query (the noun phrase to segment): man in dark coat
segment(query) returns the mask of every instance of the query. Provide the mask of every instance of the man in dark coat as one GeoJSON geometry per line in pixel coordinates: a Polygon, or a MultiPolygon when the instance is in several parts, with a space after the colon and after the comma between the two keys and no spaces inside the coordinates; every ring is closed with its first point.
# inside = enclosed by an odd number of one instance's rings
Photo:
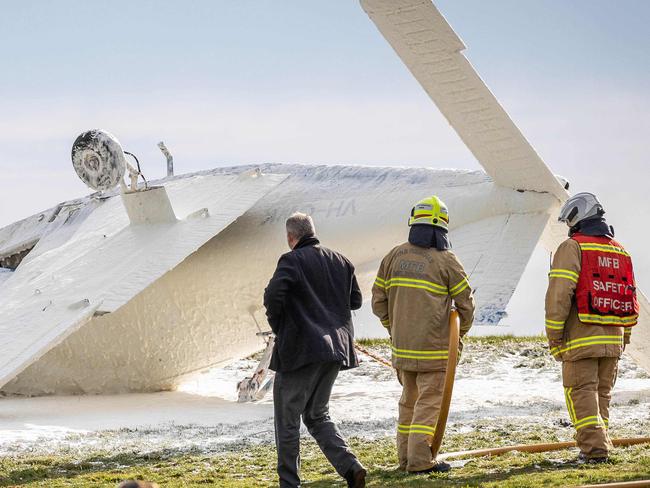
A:
{"type": "Polygon", "coordinates": [[[300,465],[300,417],[329,461],[347,481],[349,487],[361,488],[365,486],[366,471],[351,451],[329,415],[329,400],[334,382],[340,370],[358,367],[358,361],[354,348],[354,336],[351,311],[361,307],[362,297],[354,272],[354,267],[346,257],[322,246],[316,237],[313,221],[307,214],[295,213],[286,221],[287,241],[292,251],[281,256],[276,270],[265,291],[264,300],[268,321],[276,337],[270,368],[276,372],[274,388],[275,437],[278,454],[278,472],[281,487],[300,487],[299,469],[300,465]]]}

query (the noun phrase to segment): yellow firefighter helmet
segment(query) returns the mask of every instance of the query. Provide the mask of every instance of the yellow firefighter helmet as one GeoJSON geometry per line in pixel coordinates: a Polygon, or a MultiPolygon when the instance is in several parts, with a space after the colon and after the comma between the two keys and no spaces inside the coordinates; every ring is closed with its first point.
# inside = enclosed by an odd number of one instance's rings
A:
{"type": "Polygon", "coordinates": [[[421,200],[412,208],[409,226],[416,225],[430,225],[439,227],[448,230],[449,217],[446,205],[435,195],[421,200]]]}

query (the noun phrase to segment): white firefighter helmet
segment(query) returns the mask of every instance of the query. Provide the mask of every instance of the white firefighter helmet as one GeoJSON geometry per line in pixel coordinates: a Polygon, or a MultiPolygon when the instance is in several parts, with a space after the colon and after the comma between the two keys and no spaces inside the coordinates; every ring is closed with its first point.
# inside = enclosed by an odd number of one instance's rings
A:
{"type": "Polygon", "coordinates": [[[590,218],[603,215],[606,212],[594,194],[586,192],[582,192],[570,197],[564,204],[559,213],[558,221],[564,222],[570,227],[574,227],[578,222],[590,218]]]}

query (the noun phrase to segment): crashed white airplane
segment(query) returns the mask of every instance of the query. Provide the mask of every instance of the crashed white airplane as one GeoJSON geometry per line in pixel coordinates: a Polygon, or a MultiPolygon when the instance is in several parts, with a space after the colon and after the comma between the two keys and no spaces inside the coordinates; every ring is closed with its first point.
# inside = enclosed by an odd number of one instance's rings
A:
{"type": "MultiPolygon", "coordinates": [[[[264,347],[258,332],[266,327],[261,303],[263,290],[280,254],[287,251],[282,221],[293,211],[300,210],[313,214],[323,243],[345,253],[356,265],[362,290],[368,297],[380,257],[405,238],[407,216],[415,200],[437,193],[450,207],[452,240],[477,290],[477,324],[497,325],[538,240],[552,251],[566,235],[566,228],[554,222],[557,209],[568,196],[566,183],[556,177],[542,161],[461,53],[466,47],[429,0],[361,0],[363,8],[486,171],[331,166],[270,165],[223,168],[159,180],[170,199],[154,189],[125,192],[109,190],[64,203],[0,230],[0,318],[0,391],[11,394],[71,394],[161,390],[174,388],[184,376],[249,354],[264,347]]],[[[648,300],[641,294],[641,317],[628,352],[645,368],[650,371],[650,321],[648,300]]]]}

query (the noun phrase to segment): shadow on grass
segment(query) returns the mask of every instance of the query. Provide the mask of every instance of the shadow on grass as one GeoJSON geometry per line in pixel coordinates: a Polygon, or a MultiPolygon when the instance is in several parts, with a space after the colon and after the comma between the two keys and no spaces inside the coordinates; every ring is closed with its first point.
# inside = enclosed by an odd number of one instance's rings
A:
{"type": "Polygon", "coordinates": [[[31,483],[61,479],[73,479],[80,476],[96,473],[105,473],[102,481],[118,483],[125,478],[118,473],[113,473],[114,471],[144,467],[170,459],[169,455],[165,456],[162,452],[153,454],[138,456],[126,454],[121,454],[113,456],[106,456],[96,455],[80,461],[63,460],[47,457],[24,460],[17,458],[13,460],[6,458],[2,461],[2,474],[0,474],[0,487],[25,485],[31,483]],[[11,464],[16,464],[16,468],[12,468],[11,464]]]}
{"type": "MultiPolygon", "coordinates": [[[[513,484],[507,486],[541,486],[538,480],[530,476],[537,475],[543,476],[550,473],[572,472],[578,478],[587,478],[591,467],[581,468],[574,463],[559,464],[547,461],[545,462],[534,462],[528,465],[501,471],[486,473],[478,473],[467,475],[456,475],[462,468],[458,468],[447,474],[425,474],[419,475],[406,473],[395,469],[375,469],[370,471],[367,480],[367,488],[392,487],[398,488],[443,487],[478,487],[483,486],[487,483],[494,483],[500,485],[511,480],[513,484]],[[523,479],[516,477],[524,477],[529,478],[525,485],[520,484],[523,479]]],[[[305,485],[311,488],[327,488],[344,486],[343,482],[330,479],[310,482],[305,485]]],[[[632,481],[642,478],[633,477],[625,481],[632,481]]],[[[582,482],[577,481],[566,486],[574,485],[582,482]]]]}

